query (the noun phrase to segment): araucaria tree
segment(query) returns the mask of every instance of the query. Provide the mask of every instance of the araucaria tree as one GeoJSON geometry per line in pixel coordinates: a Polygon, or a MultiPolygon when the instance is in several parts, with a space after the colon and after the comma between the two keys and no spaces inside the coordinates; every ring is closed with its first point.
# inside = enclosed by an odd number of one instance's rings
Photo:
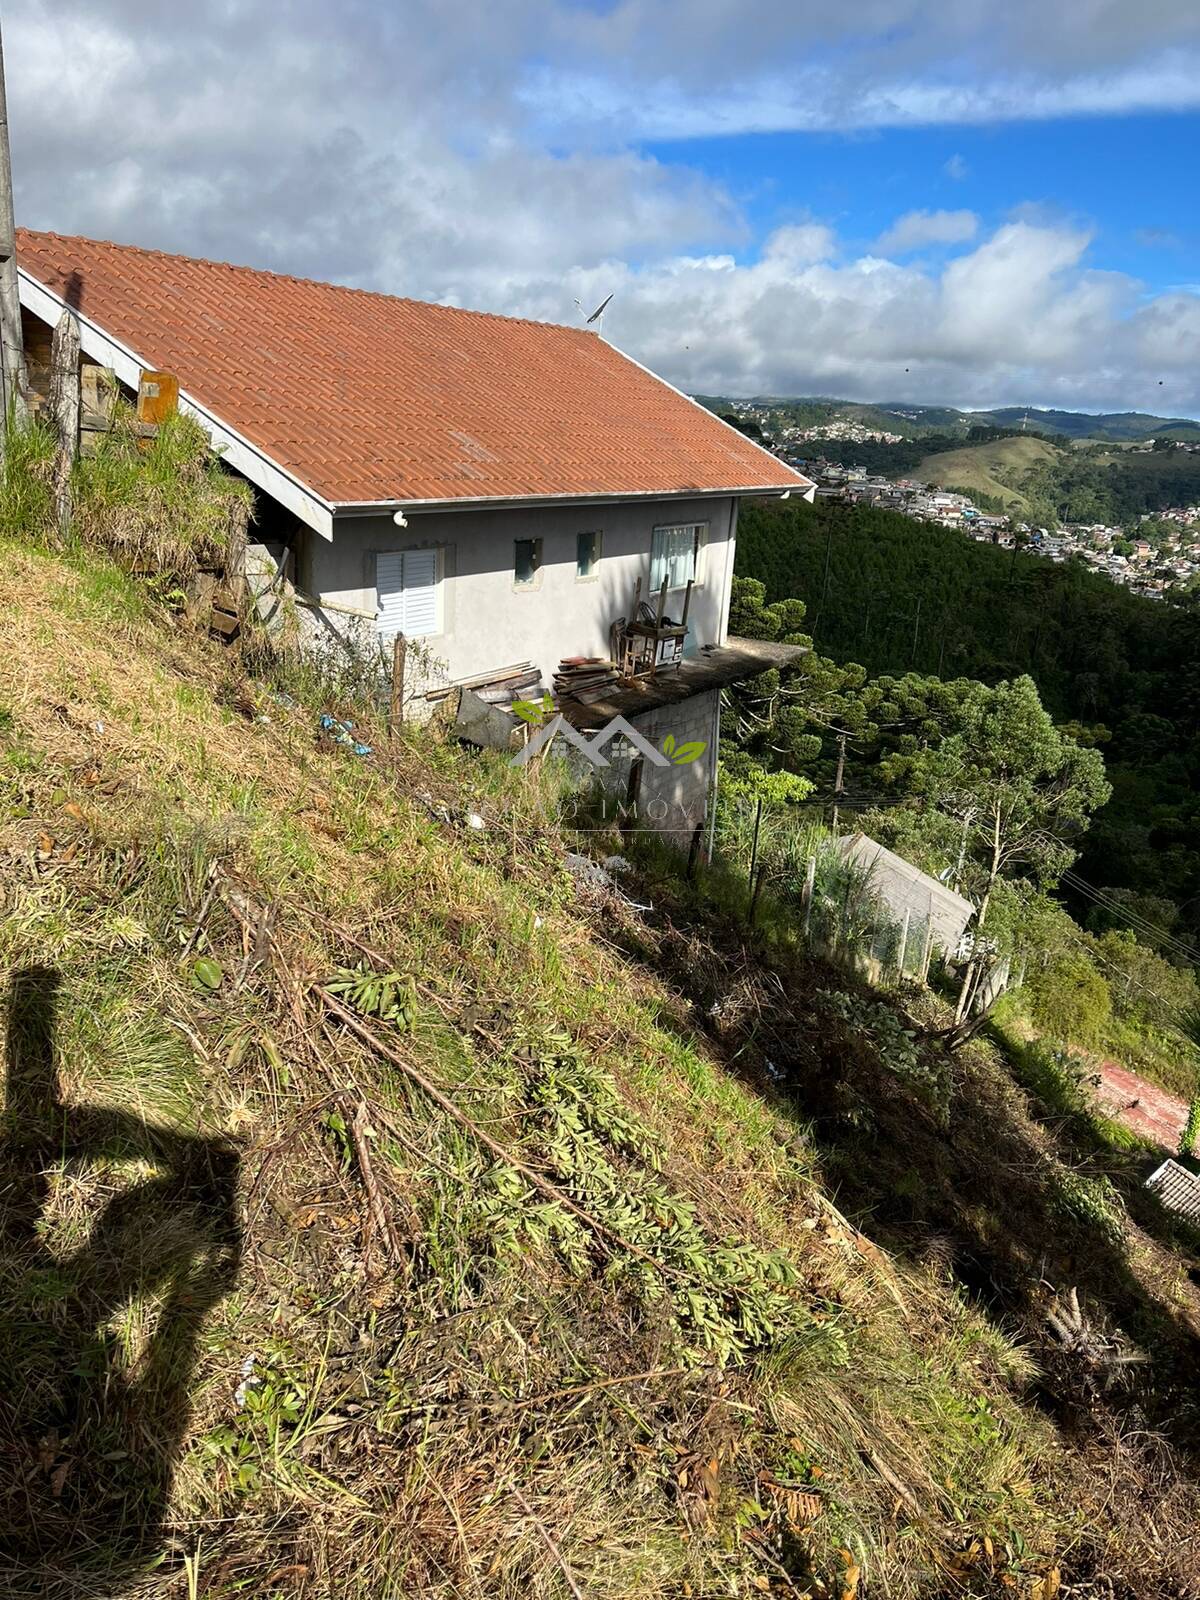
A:
{"type": "Polygon", "coordinates": [[[1058,729],[1043,707],[1034,680],[1025,676],[991,686],[967,680],[946,686],[957,692],[953,731],[934,745],[913,752],[892,754],[881,765],[889,783],[961,818],[966,851],[979,870],[978,923],[983,926],[996,882],[1001,876],[1029,878],[1040,884],[1053,884],[1076,857],[1070,841],[1086,828],[1089,818],[1111,796],[1100,751],[1082,746],[1058,729]]]}

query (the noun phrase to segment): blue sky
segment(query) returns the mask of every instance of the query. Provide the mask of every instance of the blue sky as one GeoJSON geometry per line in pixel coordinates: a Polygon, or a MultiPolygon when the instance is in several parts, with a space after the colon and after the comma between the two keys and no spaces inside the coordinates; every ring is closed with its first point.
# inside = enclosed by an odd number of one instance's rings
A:
{"type": "Polygon", "coordinates": [[[1200,157],[1200,114],[1175,114],[1072,118],[974,128],[911,128],[863,133],[773,133],[674,141],[647,141],[642,147],[657,159],[692,163],[736,193],[754,232],[734,253],[744,260],[775,226],[813,215],[833,222],[850,247],[867,248],[908,210],[974,210],[986,230],[1019,210],[1088,223],[1095,230],[1089,254],[1098,267],[1136,276],[1152,291],[1200,279],[1200,210],[1196,195],[1200,157]]]}
{"type": "Polygon", "coordinates": [[[817,393],[971,406],[1011,403],[1200,414],[1200,228],[1195,170],[1200,149],[1200,7],[1188,0],[1076,0],[1057,8],[1039,0],[857,0],[852,8],[811,0],[752,10],[730,0],[206,0],[175,8],[143,0],[6,0],[4,26],[19,221],[523,316],[570,322],[612,293],[603,335],[685,389],[730,393],[817,393]]]}

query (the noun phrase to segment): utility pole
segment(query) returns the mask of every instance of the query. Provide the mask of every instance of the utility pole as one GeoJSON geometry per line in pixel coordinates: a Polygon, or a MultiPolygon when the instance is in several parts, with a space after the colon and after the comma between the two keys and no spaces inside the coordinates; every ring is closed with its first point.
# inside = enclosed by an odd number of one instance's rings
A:
{"type": "Polygon", "coordinates": [[[918,595],[916,614],[915,614],[911,664],[915,669],[919,635],[921,609],[923,596],[918,595]]]}
{"type": "Polygon", "coordinates": [[[0,415],[0,459],[6,451],[9,418],[18,426],[24,421],[24,394],[26,381],[16,256],[15,229],[8,120],[4,81],[2,40],[0,42],[0,377],[2,384],[0,415]]]}
{"type": "Polygon", "coordinates": [[[848,737],[847,733],[838,733],[838,758],[834,789],[834,801],[832,817],[832,831],[835,837],[839,834],[839,798],[843,792],[843,784],[846,746],[848,737]]]}

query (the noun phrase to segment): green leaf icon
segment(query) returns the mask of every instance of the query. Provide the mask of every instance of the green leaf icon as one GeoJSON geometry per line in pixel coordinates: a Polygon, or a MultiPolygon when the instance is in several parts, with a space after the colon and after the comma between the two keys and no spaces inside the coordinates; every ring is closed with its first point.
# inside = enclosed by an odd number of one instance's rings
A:
{"type": "Polygon", "coordinates": [[[703,741],[697,741],[685,743],[674,749],[674,743],[672,739],[673,753],[666,751],[666,746],[664,742],[664,752],[670,754],[673,764],[679,765],[693,763],[704,753],[707,747],[707,743],[703,741]]]}
{"type": "Polygon", "coordinates": [[[676,742],[673,734],[668,734],[664,739],[662,745],[662,753],[672,759],[676,746],[676,742]]]}
{"type": "Polygon", "coordinates": [[[531,725],[538,726],[543,722],[546,710],[545,706],[536,702],[522,700],[512,701],[511,708],[513,714],[531,725]]]}

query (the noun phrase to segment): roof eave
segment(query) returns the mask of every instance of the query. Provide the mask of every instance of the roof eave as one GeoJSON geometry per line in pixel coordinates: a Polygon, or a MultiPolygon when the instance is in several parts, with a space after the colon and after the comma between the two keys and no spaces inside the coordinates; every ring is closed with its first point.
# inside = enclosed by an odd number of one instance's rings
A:
{"type": "Polygon", "coordinates": [[[336,517],[350,517],[391,514],[397,511],[429,513],[460,510],[525,509],[541,507],[657,501],[680,501],[752,496],[769,496],[780,498],[793,494],[808,499],[816,486],[799,477],[794,484],[745,485],[714,488],[684,488],[672,490],[623,491],[612,493],[593,492],[565,495],[455,497],[436,499],[402,499],[363,502],[337,501],[330,503],[336,517]]]}
{"type": "MultiPolygon", "coordinates": [[[[210,409],[182,388],[179,395],[180,408],[198,421],[223,459],[251,482],[327,540],[333,537],[333,506],[271,458],[263,450],[219,419],[210,409]]],[[[24,267],[17,267],[21,305],[53,328],[64,310],[70,310],[79,325],[82,351],[88,358],[112,370],[120,383],[137,391],[143,370],[152,370],[154,366],[48,288],[24,267]]]]}

